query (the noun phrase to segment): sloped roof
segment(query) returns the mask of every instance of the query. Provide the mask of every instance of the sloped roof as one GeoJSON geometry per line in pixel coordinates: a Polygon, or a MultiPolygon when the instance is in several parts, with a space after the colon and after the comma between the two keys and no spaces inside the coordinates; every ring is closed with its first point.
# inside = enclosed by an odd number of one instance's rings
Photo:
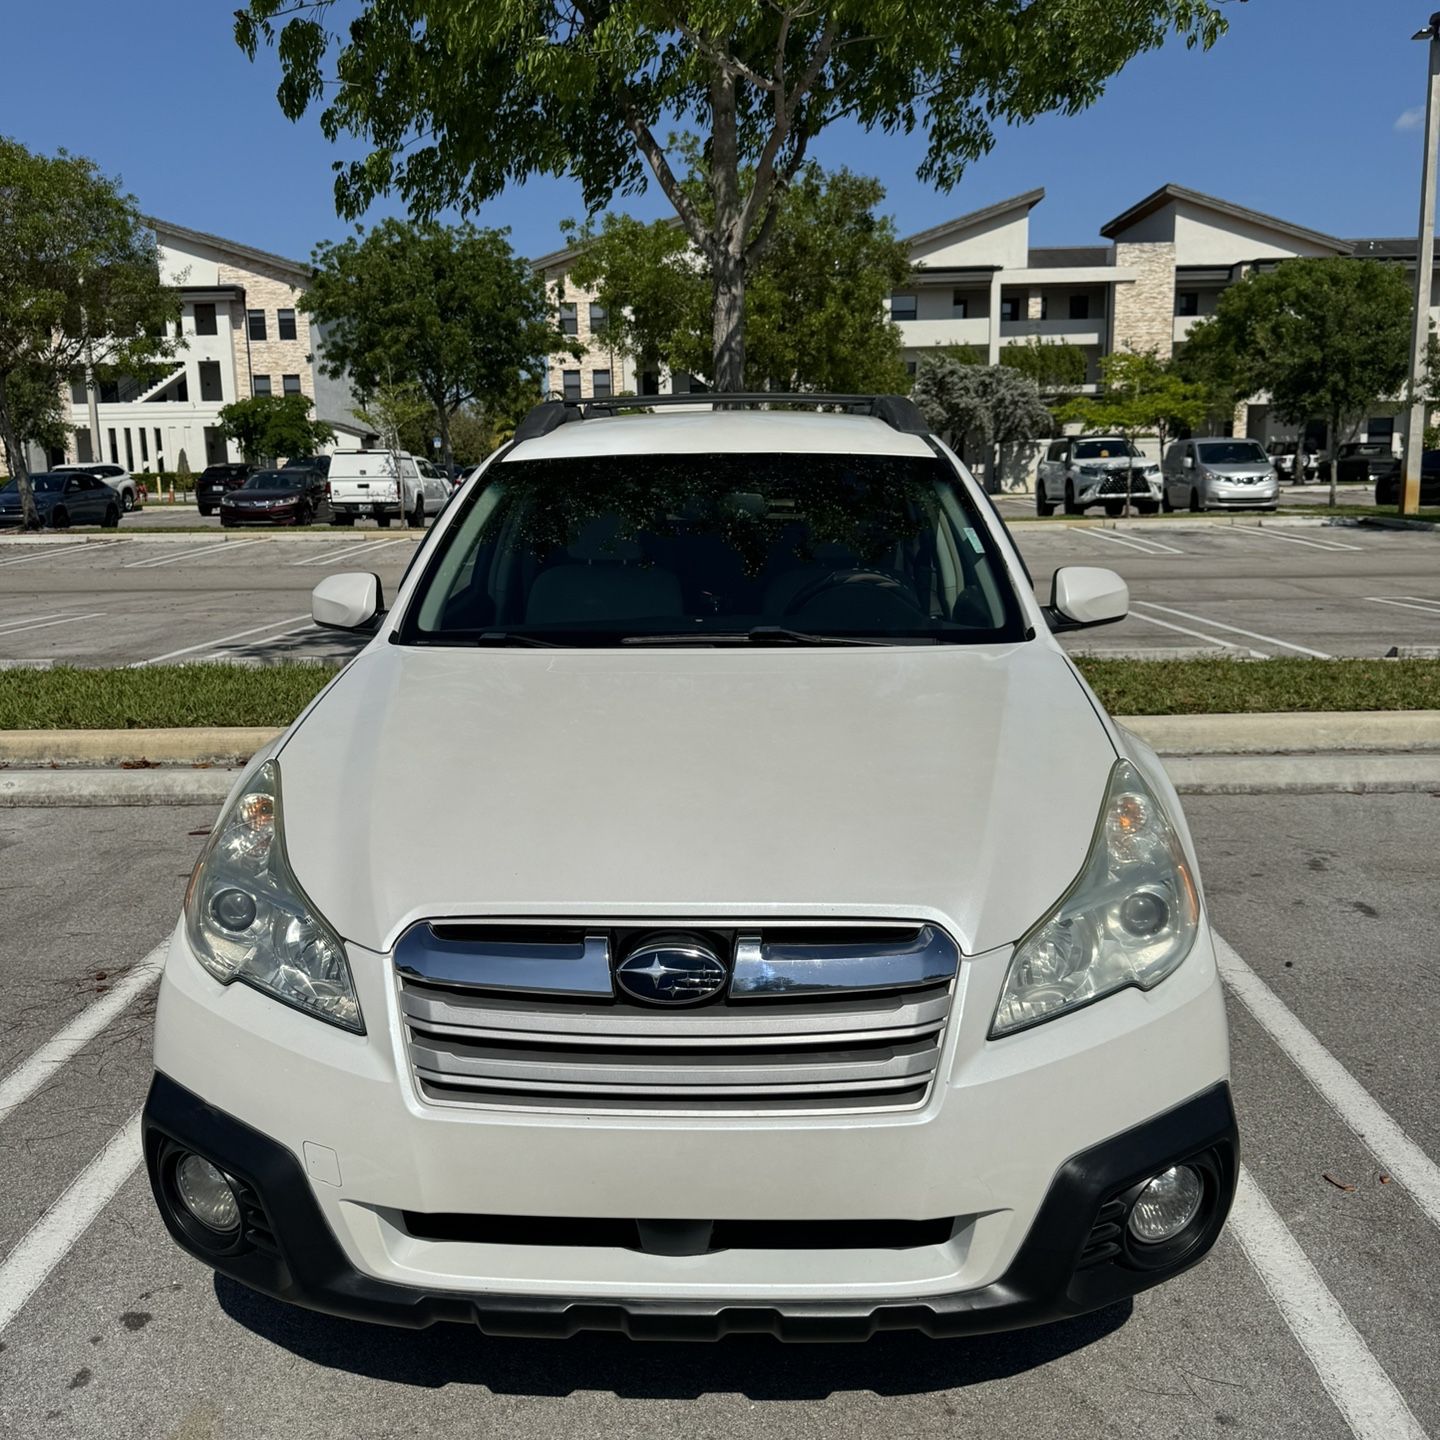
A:
{"type": "Polygon", "coordinates": [[[1045,191],[1042,186],[960,216],[904,238],[904,243],[912,247],[925,244],[973,229],[1022,209],[1027,211],[1044,199],[1045,191]]]}
{"type": "Polygon", "coordinates": [[[1183,201],[1225,216],[1291,236],[1310,244],[1334,250],[1338,254],[1351,254],[1351,242],[1200,192],[1173,183],[1164,185],[1100,228],[1100,234],[1114,240],[1140,221],[1173,203],[1183,201]]]}
{"type": "Polygon", "coordinates": [[[309,264],[237,242],[224,237],[186,227],[154,217],[146,216],[143,220],[161,236],[199,244],[224,252],[240,260],[260,264],[291,273],[300,284],[308,281],[312,272],[309,264]]]}

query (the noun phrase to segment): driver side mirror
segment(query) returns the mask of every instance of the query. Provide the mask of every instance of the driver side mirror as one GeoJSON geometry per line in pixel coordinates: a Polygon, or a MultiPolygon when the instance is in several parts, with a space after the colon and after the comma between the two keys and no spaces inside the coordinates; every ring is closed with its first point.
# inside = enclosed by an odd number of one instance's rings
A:
{"type": "Polygon", "coordinates": [[[1194,468],[1195,461],[1193,455],[1187,455],[1183,457],[1182,464],[1184,469],[1189,470],[1194,468]]]}
{"type": "Polygon", "coordinates": [[[383,592],[379,577],[373,573],[347,572],[325,577],[312,591],[312,617],[317,626],[348,631],[372,630],[384,612],[383,592]]]}
{"type": "Polygon", "coordinates": [[[1052,632],[1061,632],[1118,622],[1127,616],[1129,603],[1128,588],[1124,580],[1112,570],[1097,567],[1069,566],[1058,569],[1053,576],[1050,604],[1045,608],[1046,620],[1052,632]]]}

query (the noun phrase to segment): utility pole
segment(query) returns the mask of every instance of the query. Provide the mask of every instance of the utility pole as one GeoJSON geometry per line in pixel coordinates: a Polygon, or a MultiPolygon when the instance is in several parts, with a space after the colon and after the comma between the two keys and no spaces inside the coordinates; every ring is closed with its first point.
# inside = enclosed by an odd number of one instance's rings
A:
{"type": "Polygon", "coordinates": [[[1440,148],[1440,11],[1431,15],[1428,25],[1411,38],[1428,42],[1429,57],[1417,265],[1416,294],[1411,362],[1411,391],[1400,500],[1401,514],[1414,514],[1419,510],[1426,404],[1421,394],[1425,379],[1434,266],[1437,152],[1440,148]]]}

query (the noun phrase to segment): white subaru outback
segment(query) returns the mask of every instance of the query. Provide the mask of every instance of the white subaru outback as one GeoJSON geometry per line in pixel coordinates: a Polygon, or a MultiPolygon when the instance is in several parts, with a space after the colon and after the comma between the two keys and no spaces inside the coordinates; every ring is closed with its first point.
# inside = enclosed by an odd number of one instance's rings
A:
{"type": "Polygon", "coordinates": [[[374,638],[237,783],[194,870],[163,978],[144,1146],[155,1198],[174,1239],[217,1270],[271,1296],[336,1314],[413,1327],[454,1319],[491,1333],[564,1336],[587,1328],[696,1339],[757,1330],[789,1339],[862,1338],[886,1328],[954,1335],[1051,1321],[1111,1303],[1181,1272],[1209,1251],[1228,1213],[1238,1166],[1223,1003],[1191,843],[1174,791],[1151,750],[1110,721],[1051,633],[1121,618],[1129,597],[1109,571],[1063,568],[1038,604],[1020,555],[981,490],[905,399],[726,398],[723,409],[620,400],[541,406],[456,498],[424,542],[387,611],[376,576],[334,575],[315,590],[314,618],[374,638]]]}

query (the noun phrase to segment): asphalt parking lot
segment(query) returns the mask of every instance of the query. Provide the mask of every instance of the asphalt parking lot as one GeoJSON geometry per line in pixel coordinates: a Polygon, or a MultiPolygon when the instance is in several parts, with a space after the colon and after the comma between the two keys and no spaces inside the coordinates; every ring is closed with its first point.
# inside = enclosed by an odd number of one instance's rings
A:
{"type": "MultiPolygon", "coordinates": [[[[1074,649],[1095,653],[1190,651],[1235,656],[1381,656],[1393,647],[1440,647],[1440,535],[1362,526],[1232,523],[1224,519],[1194,523],[1070,526],[1057,521],[1015,525],[1015,535],[1043,596],[1054,568],[1066,564],[1102,565],[1117,569],[1132,587],[1132,614],[1120,624],[1066,640],[1074,649]]],[[[166,534],[0,539],[0,664],[141,664],[215,658],[255,663],[294,658],[341,659],[355,644],[309,622],[309,591],[323,575],[347,568],[374,570],[390,594],[422,538],[415,532],[369,528],[352,532],[166,534]]]]}
{"type": "Polygon", "coordinates": [[[1192,798],[1188,804],[1215,926],[1243,960],[1244,1004],[1231,993],[1234,1077],[1248,1180],[1226,1236],[1203,1266],[1125,1306],[1052,1328],[954,1343],[891,1334],[861,1347],[788,1347],[749,1337],[706,1347],[644,1345],[605,1336],[546,1343],[487,1340],[465,1327],[397,1333],[293,1311],[216,1279],[171,1244],[153,1210],[129,1127],[146,1090],[153,985],[144,971],[125,978],[168,932],[211,811],[195,808],[0,811],[4,927],[0,927],[0,1151],[0,1434],[19,1437],[399,1437],[431,1432],[510,1437],[690,1434],[740,1436],[1185,1436],[1440,1436],[1440,1114],[1436,1114],[1434,845],[1440,797],[1421,795],[1192,798]],[[1374,1109],[1356,1111],[1357,1087],[1374,1109]]]}

